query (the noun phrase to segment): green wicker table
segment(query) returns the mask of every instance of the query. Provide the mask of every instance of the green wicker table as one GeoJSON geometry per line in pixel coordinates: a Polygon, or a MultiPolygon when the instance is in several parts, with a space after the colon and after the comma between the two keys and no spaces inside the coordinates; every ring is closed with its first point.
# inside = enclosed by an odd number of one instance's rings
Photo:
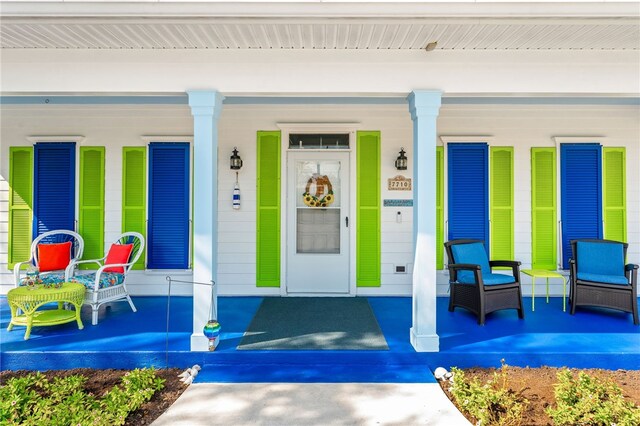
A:
{"type": "Polygon", "coordinates": [[[563,312],[566,311],[566,286],[567,282],[566,278],[562,275],[556,272],[545,270],[541,270],[535,269],[531,270],[527,269],[523,269],[521,272],[532,277],[532,311],[535,311],[535,282],[536,278],[546,278],[546,302],[549,303],[549,278],[559,278],[563,280],[563,312]]]}
{"type": "Polygon", "coordinates": [[[83,284],[71,283],[63,283],[60,288],[46,288],[41,285],[34,289],[24,286],[9,290],[7,298],[11,313],[11,320],[7,330],[11,331],[15,325],[26,326],[27,328],[24,337],[25,341],[29,339],[32,326],[51,326],[76,321],[80,330],[84,328],[80,315],[81,307],[84,301],[85,288],[83,284]],[[39,307],[52,302],[59,302],[58,309],[37,311],[39,307]],[[63,302],[74,305],[75,310],[60,309],[63,302]],[[23,312],[18,316],[18,310],[23,312]]]}

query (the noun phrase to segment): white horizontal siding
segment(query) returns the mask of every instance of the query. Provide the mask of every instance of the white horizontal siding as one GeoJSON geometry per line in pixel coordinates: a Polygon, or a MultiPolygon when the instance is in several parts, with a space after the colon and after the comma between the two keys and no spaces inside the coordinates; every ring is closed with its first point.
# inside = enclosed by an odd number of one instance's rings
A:
{"type": "Polygon", "coordinates": [[[235,243],[249,243],[256,244],[256,233],[255,229],[251,230],[242,229],[242,231],[239,230],[235,231],[227,229],[228,230],[223,230],[218,233],[218,244],[235,243]]]}
{"type": "MultiPolygon", "coordinates": [[[[9,217],[8,212],[9,186],[8,181],[4,178],[9,175],[5,172],[1,172],[0,175],[0,294],[5,294],[9,289],[13,287],[13,277],[12,272],[7,268],[8,256],[8,219],[9,217]]],[[[4,160],[8,155],[8,149],[4,149],[4,142],[2,146],[3,150],[0,154],[0,158],[3,158],[2,163],[8,163],[8,159],[4,160]]]]}
{"type": "MultiPolygon", "coordinates": [[[[406,106],[302,105],[232,105],[224,107],[219,126],[219,233],[217,242],[219,253],[218,277],[219,295],[278,295],[279,288],[255,288],[256,236],[256,159],[255,144],[257,130],[276,130],[276,122],[358,122],[361,130],[380,130],[382,137],[381,157],[382,165],[381,195],[383,199],[412,199],[412,192],[386,190],[387,179],[396,175],[412,176],[412,125],[406,106]],[[236,175],[229,168],[229,156],[236,145],[245,164],[238,176],[241,191],[241,210],[232,210],[231,202],[236,175]],[[409,169],[403,173],[397,172],[392,164],[403,146],[409,158],[409,169]]],[[[640,124],[637,119],[639,107],[535,106],[502,105],[468,106],[444,105],[438,121],[438,132],[442,135],[480,134],[493,136],[493,145],[515,146],[515,256],[526,268],[531,264],[530,147],[553,146],[552,136],[603,135],[605,146],[625,146],[627,150],[627,197],[629,260],[638,263],[640,259],[640,170],[640,124]]],[[[142,135],[188,135],[192,133],[192,118],[187,106],[2,106],[0,126],[2,139],[0,156],[0,290],[3,294],[13,285],[12,276],[7,269],[8,195],[8,146],[27,145],[26,135],[76,134],[86,136],[83,145],[106,146],[105,223],[105,247],[109,245],[121,230],[121,154],[123,146],[143,146],[142,135]]],[[[411,295],[413,256],[413,208],[381,207],[382,251],[381,255],[382,287],[359,288],[358,295],[411,295]],[[408,274],[394,274],[396,264],[407,267],[408,274]],[[402,222],[397,222],[397,211],[402,212],[402,222]]],[[[135,271],[128,279],[132,294],[167,294],[166,274],[188,281],[192,275],[183,271],[135,271]]],[[[447,272],[437,272],[437,294],[447,295],[447,272]]],[[[189,284],[175,284],[172,294],[192,294],[189,284]]],[[[523,276],[525,295],[530,293],[530,279],[523,276]]],[[[550,292],[561,295],[561,285],[553,283],[550,292]]],[[[544,285],[538,284],[536,294],[543,294],[544,285]]]]}
{"type": "MultiPolygon", "coordinates": [[[[48,106],[2,106],[0,124],[2,144],[0,155],[1,184],[0,191],[9,189],[3,177],[8,176],[8,146],[28,146],[27,136],[40,135],[81,135],[85,137],[80,146],[106,146],[105,169],[105,251],[121,232],[122,146],[145,146],[141,136],[146,135],[188,135],[192,133],[192,119],[187,106],[157,106],[153,105],[141,106],[94,106],[90,105],[74,106],[48,106]]],[[[135,271],[127,279],[128,286],[132,294],[166,294],[166,284],[165,275],[135,271]]],[[[7,230],[0,228],[0,247],[0,291],[5,294],[13,285],[13,277],[7,272],[7,230]]],[[[0,221],[8,221],[8,203],[0,201],[0,221]]],[[[180,290],[180,286],[176,286],[178,294],[191,294],[189,290],[180,290]]]]}
{"type": "MultiPolygon", "coordinates": [[[[622,140],[616,140],[617,144],[613,144],[610,146],[626,146],[627,170],[627,232],[629,245],[628,254],[628,261],[635,263],[640,263],[640,166],[640,136],[636,135],[630,134],[623,145],[622,140]]],[[[637,113],[635,125],[640,128],[640,121],[637,113]]],[[[608,141],[608,144],[613,142],[608,141]]]]}
{"type": "MultiPolygon", "coordinates": [[[[515,232],[514,237],[514,257],[522,263],[522,269],[531,268],[531,179],[530,148],[535,147],[554,147],[553,136],[571,136],[596,135],[603,136],[603,146],[624,146],[627,151],[627,202],[629,261],[640,263],[640,204],[640,171],[638,167],[640,156],[640,123],[637,118],[639,111],[638,107],[544,106],[461,106],[447,105],[442,108],[438,124],[438,133],[446,135],[493,135],[492,146],[514,146],[514,203],[515,232]]],[[[438,294],[446,295],[448,277],[446,271],[438,272],[438,294]]],[[[523,291],[526,296],[531,290],[530,277],[522,275],[523,291]]],[[[562,295],[561,284],[550,284],[550,294],[562,295]]],[[[535,294],[542,295],[539,279],[535,294]]]]}
{"type": "Polygon", "coordinates": [[[382,238],[381,241],[383,244],[388,243],[401,243],[405,244],[407,243],[412,244],[413,240],[413,232],[388,232],[382,234],[382,238]]]}

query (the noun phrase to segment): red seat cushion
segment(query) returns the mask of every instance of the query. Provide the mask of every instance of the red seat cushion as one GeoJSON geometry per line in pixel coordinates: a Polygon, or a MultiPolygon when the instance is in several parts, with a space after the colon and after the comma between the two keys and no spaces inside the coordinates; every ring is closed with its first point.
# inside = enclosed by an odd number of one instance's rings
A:
{"type": "Polygon", "coordinates": [[[71,259],[71,251],[72,243],[69,241],[64,243],[50,244],[38,244],[37,248],[38,250],[38,264],[40,272],[45,272],[49,271],[62,270],[68,266],[71,259]]]}
{"type": "MultiPolygon", "coordinates": [[[[127,264],[131,253],[133,249],[133,244],[112,244],[108,253],[105,261],[105,265],[112,264],[127,264]]],[[[120,266],[114,267],[106,268],[102,271],[109,272],[124,273],[124,267],[120,266]]]]}

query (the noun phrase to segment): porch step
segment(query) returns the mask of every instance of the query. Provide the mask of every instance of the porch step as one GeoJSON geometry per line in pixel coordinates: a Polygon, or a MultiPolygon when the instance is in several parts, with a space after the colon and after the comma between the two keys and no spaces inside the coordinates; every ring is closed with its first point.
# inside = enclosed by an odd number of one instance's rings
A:
{"type": "Polygon", "coordinates": [[[337,364],[237,364],[233,365],[217,364],[205,364],[194,382],[201,383],[217,382],[222,383],[353,383],[432,383],[436,380],[426,365],[414,365],[390,364],[373,367],[369,365],[337,364]]]}
{"type": "Polygon", "coordinates": [[[305,383],[347,383],[354,382],[377,383],[429,383],[436,382],[426,362],[414,353],[399,354],[388,351],[236,351],[232,354],[223,352],[205,354],[203,369],[197,377],[197,382],[245,382],[249,383],[280,382],[305,383]]]}

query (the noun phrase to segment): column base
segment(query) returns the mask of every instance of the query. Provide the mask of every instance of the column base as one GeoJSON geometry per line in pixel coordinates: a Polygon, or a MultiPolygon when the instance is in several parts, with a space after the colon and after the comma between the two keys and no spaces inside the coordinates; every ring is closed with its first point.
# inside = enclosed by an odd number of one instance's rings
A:
{"type": "MultiPolygon", "coordinates": [[[[209,340],[201,333],[192,333],[190,341],[190,350],[195,352],[196,351],[209,352],[209,340]]],[[[218,346],[219,341],[219,337],[217,337],[214,342],[214,348],[218,346]]]]}
{"type": "Polygon", "coordinates": [[[417,335],[415,331],[413,326],[410,330],[410,341],[412,345],[417,352],[439,352],[439,337],[437,334],[421,335],[417,335]]]}

